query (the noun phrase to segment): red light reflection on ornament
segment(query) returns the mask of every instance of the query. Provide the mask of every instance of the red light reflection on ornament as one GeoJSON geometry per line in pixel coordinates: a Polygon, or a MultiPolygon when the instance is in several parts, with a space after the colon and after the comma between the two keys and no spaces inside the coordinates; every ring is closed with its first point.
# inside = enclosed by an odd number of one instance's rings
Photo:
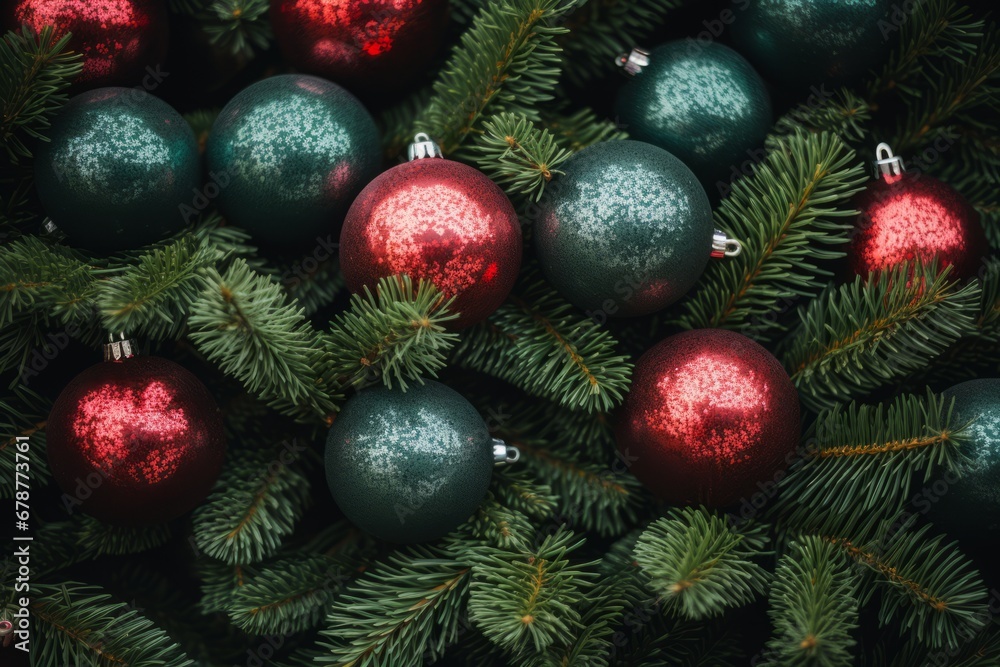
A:
{"type": "Polygon", "coordinates": [[[937,254],[963,253],[967,250],[966,243],[965,224],[939,199],[911,192],[896,195],[890,194],[870,209],[871,231],[865,250],[869,265],[874,269],[883,270],[907,260],[918,259],[929,261],[937,254]]]}

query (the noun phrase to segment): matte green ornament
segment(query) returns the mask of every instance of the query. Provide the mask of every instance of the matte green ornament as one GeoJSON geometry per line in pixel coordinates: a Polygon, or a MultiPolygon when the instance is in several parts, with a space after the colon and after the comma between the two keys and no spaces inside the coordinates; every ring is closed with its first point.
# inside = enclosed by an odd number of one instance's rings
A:
{"type": "Polygon", "coordinates": [[[772,123],[772,106],[764,81],[741,55],[721,44],[684,40],[667,43],[647,53],[637,49],[618,61],[633,78],[619,91],[614,111],[631,137],[666,149],[686,164],[698,177],[706,189],[711,189],[742,164],[754,159],[754,150],[761,148],[772,123]]]}
{"type": "Polygon", "coordinates": [[[207,159],[211,176],[223,184],[218,195],[218,206],[231,223],[246,228],[257,241],[288,247],[339,232],[345,212],[359,191],[377,174],[381,158],[379,136],[374,121],[356,97],[335,83],[310,75],[278,75],[256,83],[241,91],[226,105],[214,123],[207,143],[207,159]]]}
{"type": "Polygon", "coordinates": [[[954,397],[953,420],[955,424],[969,424],[967,450],[972,460],[958,480],[947,479],[947,488],[938,489],[935,484],[928,488],[938,502],[934,505],[935,521],[950,529],[954,528],[972,534],[980,534],[984,529],[1000,529],[1000,378],[967,381],[954,386],[944,392],[945,397],[954,397]]]}
{"type": "Polygon", "coordinates": [[[201,175],[200,158],[194,133],[183,117],[163,101],[137,88],[108,87],[89,91],[71,98],[53,120],[48,142],[40,142],[36,150],[35,177],[39,198],[52,222],[75,243],[95,251],[132,249],[157,240],[180,229],[188,221],[185,210],[198,195],[201,175]]]}
{"type": "Polygon", "coordinates": [[[738,47],[761,71],[769,80],[798,88],[817,87],[824,83],[845,84],[854,82],[870,69],[877,69],[884,60],[898,34],[898,23],[889,20],[890,0],[753,0],[741,11],[734,11],[733,35],[738,47]]]}
{"type": "Polygon", "coordinates": [[[640,316],[663,308],[687,293],[702,273],[711,254],[724,254],[737,254],[739,245],[714,232],[709,200],[693,172],[669,152],[647,143],[628,140],[596,144],[581,150],[563,164],[563,173],[548,186],[539,209],[535,231],[536,251],[545,277],[566,299],[601,321],[610,316],[640,316]]]}
{"type": "Polygon", "coordinates": [[[337,505],[354,524],[381,539],[397,543],[425,542],[444,536],[467,519],[485,497],[495,463],[514,462],[518,451],[494,440],[481,416],[463,396],[439,382],[427,381],[404,392],[381,387],[363,390],[349,400],[338,414],[328,434],[325,457],[327,481],[337,505]]]}

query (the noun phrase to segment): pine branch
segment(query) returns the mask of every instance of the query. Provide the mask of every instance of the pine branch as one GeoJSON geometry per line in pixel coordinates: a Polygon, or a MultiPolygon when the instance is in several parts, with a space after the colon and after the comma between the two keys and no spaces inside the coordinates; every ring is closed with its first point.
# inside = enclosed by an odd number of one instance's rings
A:
{"type": "MultiPolygon", "coordinates": [[[[377,122],[379,127],[383,154],[388,164],[398,160],[401,156],[405,156],[407,147],[414,139],[414,134],[423,129],[415,124],[415,119],[419,117],[429,105],[433,94],[432,86],[425,86],[394,106],[387,109],[378,117],[377,122]]],[[[452,16],[456,10],[452,4],[452,16]]]]}
{"type": "Polygon", "coordinates": [[[962,285],[949,279],[950,266],[938,273],[934,266],[904,264],[863,282],[860,276],[852,282],[830,290],[800,310],[801,324],[791,334],[783,359],[803,403],[815,410],[827,408],[919,370],[959,338],[974,332],[981,292],[977,283],[962,285]]]}
{"type": "Polygon", "coordinates": [[[547,113],[543,110],[543,126],[555,135],[556,142],[562,147],[571,151],[576,152],[588,146],[601,142],[626,139],[628,135],[624,128],[620,127],[617,122],[607,119],[600,119],[594,111],[586,106],[566,115],[555,113],[547,113]]]}
{"type": "Polygon", "coordinates": [[[331,330],[325,342],[334,372],[346,384],[358,386],[379,382],[390,388],[395,384],[405,391],[409,382],[423,382],[423,376],[437,377],[437,371],[445,367],[447,354],[458,340],[458,335],[445,329],[445,325],[459,315],[449,310],[453,300],[446,300],[432,284],[421,280],[415,287],[406,275],[380,279],[374,294],[366,287],[363,294],[352,295],[350,308],[337,315],[331,324],[331,330]]]}
{"type": "Polygon", "coordinates": [[[778,120],[768,143],[770,147],[777,144],[778,137],[785,135],[794,135],[803,129],[813,132],[828,132],[838,135],[844,140],[856,145],[862,142],[868,134],[867,126],[871,119],[871,108],[866,101],[846,88],[827,94],[824,88],[820,88],[821,94],[814,93],[803,103],[793,108],[778,120]]]}
{"type": "Polygon", "coordinates": [[[587,2],[567,17],[566,26],[570,30],[569,34],[559,40],[565,50],[565,72],[568,79],[577,86],[581,86],[614,70],[616,56],[637,46],[672,15],[670,11],[683,5],[682,0],[602,0],[587,2]]]}
{"type": "Polygon", "coordinates": [[[467,598],[472,574],[469,565],[456,560],[451,553],[440,548],[421,546],[396,551],[384,562],[365,572],[331,606],[319,644],[322,649],[309,664],[348,667],[364,665],[371,667],[418,667],[439,657],[457,639],[461,614],[467,598]]]}
{"type": "Polygon", "coordinates": [[[898,396],[889,404],[836,406],[819,414],[815,427],[815,444],[808,452],[801,468],[781,480],[781,494],[777,510],[787,514],[787,521],[802,530],[836,531],[841,517],[851,514],[878,514],[887,519],[899,512],[908,500],[914,482],[926,484],[944,472],[959,475],[968,458],[964,425],[954,422],[951,415],[952,403],[928,391],[925,398],[911,395],[898,396]]]}
{"type": "Polygon", "coordinates": [[[192,314],[188,321],[191,339],[202,353],[228,374],[237,378],[254,394],[284,413],[301,418],[333,414],[335,408],[330,394],[333,384],[328,378],[328,361],[318,335],[304,318],[301,309],[289,304],[279,285],[251,270],[243,259],[237,259],[222,276],[215,268],[208,268],[206,275],[207,288],[191,308],[192,314]]]}
{"type": "Polygon", "coordinates": [[[91,268],[73,252],[64,246],[50,246],[36,237],[25,236],[0,248],[0,324],[5,326],[11,323],[16,312],[34,311],[63,325],[78,324],[88,319],[93,313],[92,291],[93,279],[91,268]]]}
{"type": "Polygon", "coordinates": [[[864,664],[869,667],[911,667],[918,664],[945,664],[949,667],[992,667],[1000,663],[1000,626],[994,621],[992,625],[975,634],[965,642],[959,651],[945,649],[929,652],[926,646],[916,641],[907,641],[902,648],[894,653],[891,660],[885,657],[884,649],[876,653],[875,659],[864,664]]]}
{"type": "Polygon", "coordinates": [[[866,177],[854,154],[838,137],[827,133],[809,134],[800,132],[791,136],[772,139],[772,149],[751,175],[737,180],[715,213],[716,224],[742,243],[742,251],[738,257],[710,263],[700,281],[700,289],[684,303],[685,312],[678,322],[686,328],[720,327],[739,330],[753,337],[765,336],[780,325],[775,315],[789,308],[797,299],[814,295],[831,273],[818,267],[818,262],[842,256],[842,251],[823,248],[846,243],[849,226],[838,221],[856,214],[849,206],[849,198],[860,189],[866,177]]]}
{"type": "Polygon", "coordinates": [[[21,158],[30,158],[32,154],[26,142],[29,138],[47,140],[45,134],[49,127],[51,118],[68,97],[66,90],[70,83],[82,70],[83,55],[65,50],[71,39],[70,33],[55,41],[52,26],[46,26],[37,35],[30,26],[24,25],[19,31],[6,33],[0,43],[0,140],[11,163],[17,164],[21,158]]]}
{"type": "Polygon", "coordinates": [[[434,85],[434,95],[415,125],[437,140],[446,156],[454,153],[471,133],[480,133],[482,119],[487,110],[494,115],[502,111],[518,112],[533,122],[539,120],[538,107],[550,100],[559,75],[560,53],[555,38],[567,30],[552,25],[575,6],[580,0],[512,0],[502,3],[489,3],[483,6],[470,28],[464,32],[458,45],[434,85]]]}
{"type": "Polygon", "coordinates": [[[203,615],[210,615],[220,612],[226,612],[232,603],[236,593],[250,579],[257,573],[254,565],[232,565],[207,557],[202,556],[197,563],[197,573],[201,583],[201,596],[198,602],[198,608],[203,615]]]}
{"type": "Polygon", "coordinates": [[[555,174],[563,173],[556,168],[572,155],[569,150],[559,147],[555,137],[548,130],[537,127],[523,115],[507,112],[498,114],[483,122],[483,133],[477,136],[468,151],[480,169],[505,190],[509,197],[516,202],[521,200],[539,201],[547,184],[555,174]]]}
{"type": "Polygon", "coordinates": [[[104,329],[116,332],[128,332],[148,340],[175,339],[181,335],[192,306],[199,298],[206,285],[205,279],[209,268],[222,259],[217,249],[205,239],[198,241],[189,235],[173,243],[144,253],[135,264],[127,267],[121,274],[102,281],[97,289],[96,300],[101,313],[104,329]]]}
{"type": "Polygon", "coordinates": [[[593,321],[581,315],[541,280],[535,270],[529,270],[509,298],[487,322],[466,331],[455,353],[455,361],[461,365],[498,377],[519,387],[530,394],[547,398],[571,409],[608,410],[621,402],[630,381],[632,366],[627,357],[616,353],[616,341],[593,321]]]}
{"type": "Polygon", "coordinates": [[[512,550],[525,547],[534,536],[534,528],[529,517],[521,512],[506,506],[497,501],[491,492],[479,506],[469,521],[471,532],[477,538],[496,548],[507,550],[512,550]]]}
{"type": "Polygon", "coordinates": [[[576,633],[583,629],[581,615],[577,606],[591,591],[593,574],[587,571],[587,565],[569,563],[569,555],[585,542],[581,539],[577,540],[572,532],[561,530],[547,537],[537,548],[515,553],[488,546],[479,547],[471,556],[475,563],[469,603],[469,614],[476,627],[494,643],[516,657],[544,651],[552,645],[572,641],[576,633]]]}
{"type": "Polygon", "coordinates": [[[211,0],[204,11],[199,13],[198,18],[211,44],[229,50],[232,54],[247,58],[253,57],[255,49],[266,49],[272,37],[271,27],[267,17],[269,6],[268,0],[211,0]]]}
{"type": "Polygon", "coordinates": [[[680,618],[695,620],[721,615],[725,609],[744,605],[766,590],[767,572],[749,559],[764,550],[765,540],[762,530],[755,528],[742,532],[731,528],[726,521],[702,508],[670,509],[668,515],[650,524],[638,539],[633,556],[648,580],[648,587],[662,597],[664,610],[680,618]]]}
{"type": "Polygon", "coordinates": [[[197,547],[208,555],[231,564],[244,564],[257,562],[274,553],[289,534],[311,500],[309,481],[294,461],[301,446],[292,441],[281,446],[257,450],[239,450],[231,453],[221,476],[208,500],[194,511],[194,533],[197,547]]]}
{"type": "Polygon", "coordinates": [[[540,483],[523,470],[502,468],[495,471],[492,480],[492,488],[500,504],[508,509],[538,520],[547,520],[552,518],[557,511],[559,498],[553,493],[549,485],[540,483]]]}
{"type": "Polygon", "coordinates": [[[120,665],[124,667],[155,665],[162,667],[189,667],[195,664],[163,631],[127,604],[116,602],[99,587],[75,582],[68,582],[60,585],[33,584],[31,608],[35,633],[32,660],[35,665],[71,664],[76,665],[120,665]]]}
{"type": "Polygon", "coordinates": [[[315,270],[310,272],[305,271],[304,263],[296,262],[279,273],[277,277],[289,297],[295,301],[303,310],[304,315],[311,317],[320,310],[331,305],[344,289],[345,285],[339,262],[335,257],[326,261],[320,262],[315,270]]]}
{"type": "Polygon", "coordinates": [[[835,545],[813,535],[792,543],[790,551],[779,560],[770,592],[771,608],[769,612],[776,633],[768,643],[769,659],[765,664],[785,667],[795,665],[822,667],[851,667],[854,663],[851,648],[857,643],[851,635],[858,623],[857,577],[848,570],[846,560],[835,545]]]}
{"type": "Polygon", "coordinates": [[[50,476],[46,455],[45,417],[48,413],[49,401],[19,384],[11,396],[0,398],[0,451],[0,498],[13,499],[17,490],[24,490],[23,484],[29,484],[33,487],[43,485],[50,476]],[[30,475],[25,470],[25,462],[30,475]],[[17,488],[18,481],[22,487],[17,488]]]}

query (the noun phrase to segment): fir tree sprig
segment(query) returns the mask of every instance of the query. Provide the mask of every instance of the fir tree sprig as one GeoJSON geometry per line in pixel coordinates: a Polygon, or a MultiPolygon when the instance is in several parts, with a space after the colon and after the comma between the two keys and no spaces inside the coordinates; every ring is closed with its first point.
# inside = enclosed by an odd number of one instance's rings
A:
{"type": "Polygon", "coordinates": [[[479,506],[469,521],[471,532],[478,538],[499,549],[512,550],[525,547],[530,541],[534,534],[534,527],[529,516],[498,502],[491,492],[479,506]]]}
{"type": "Polygon", "coordinates": [[[277,446],[258,449],[243,449],[231,453],[222,474],[208,500],[197,508],[194,515],[194,536],[197,548],[212,557],[233,565],[255,563],[274,553],[292,530],[311,500],[309,481],[296,461],[298,444],[292,441],[277,446]]]}
{"type": "Polygon", "coordinates": [[[583,107],[568,113],[543,113],[542,121],[544,127],[553,133],[558,144],[569,151],[576,152],[586,147],[600,142],[627,139],[628,135],[624,128],[620,127],[618,123],[608,119],[601,119],[590,107],[583,107]]]}
{"type": "Polygon", "coordinates": [[[559,500],[549,485],[540,482],[523,470],[510,470],[501,468],[494,472],[492,483],[493,492],[502,506],[537,520],[547,520],[552,518],[558,509],[559,500]]]}
{"type": "Polygon", "coordinates": [[[206,287],[200,298],[191,305],[192,314],[188,320],[191,339],[202,353],[226,372],[240,380],[253,393],[283,413],[302,418],[331,415],[336,409],[329,390],[334,386],[325,349],[318,334],[305,319],[301,309],[289,304],[281,287],[265,276],[256,274],[242,258],[235,260],[223,276],[211,266],[206,272],[206,287]]]}
{"type": "Polygon", "coordinates": [[[436,377],[437,371],[445,367],[447,355],[458,340],[458,335],[444,328],[459,315],[449,310],[454,299],[447,299],[429,282],[421,280],[415,286],[407,275],[381,278],[373,294],[366,286],[363,293],[354,294],[348,309],[337,315],[331,323],[331,330],[325,339],[334,373],[345,384],[356,386],[379,383],[391,388],[395,385],[405,391],[410,382],[423,382],[422,377],[436,377]]]}
{"type": "Polygon", "coordinates": [[[167,634],[129,605],[115,601],[100,587],[74,582],[67,582],[57,585],[36,583],[32,586],[33,592],[31,607],[36,646],[32,652],[32,660],[39,665],[71,664],[76,665],[157,665],[161,667],[191,667],[195,664],[167,634]]]}
{"type": "Polygon", "coordinates": [[[870,105],[864,99],[844,87],[828,94],[824,87],[818,92],[814,92],[806,101],[790,110],[777,121],[768,143],[774,145],[778,136],[796,134],[802,127],[812,132],[830,132],[855,145],[863,141],[868,131],[867,125],[872,117],[870,105]]]}
{"type": "Polygon", "coordinates": [[[0,324],[5,326],[12,322],[15,313],[30,311],[46,319],[50,319],[62,325],[79,324],[93,316],[92,292],[94,279],[90,266],[75,253],[64,246],[50,245],[33,236],[26,236],[15,240],[0,249],[0,324]]]}
{"type": "Polygon", "coordinates": [[[426,132],[438,142],[446,155],[454,153],[465,141],[470,133],[479,133],[486,110],[493,114],[503,111],[517,112],[532,121],[539,121],[539,107],[550,100],[559,75],[560,51],[555,39],[567,30],[554,24],[580,0],[510,0],[509,2],[485,4],[469,29],[464,32],[458,45],[434,85],[434,94],[429,105],[417,120],[416,127],[426,132]]]}
{"type": "Polygon", "coordinates": [[[271,27],[267,17],[269,6],[268,0],[203,0],[204,8],[197,16],[205,33],[212,44],[246,58],[253,57],[255,49],[266,49],[272,37],[271,27]]]}
{"type": "Polygon", "coordinates": [[[505,190],[514,201],[526,200],[537,201],[543,194],[546,184],[557,174],[563,173],[557,169],[571,154],[569,150],[560,147],[554,136],[546,129],[537,127],[523,115],[514,113],[500,113],[483,122],[483,133],[477,136],[467,152],[471,155],[480,169],[505,190]]]}
{"type": "Polygon", "coordinates": [[[617,353],[615,339],[594,321],[582,315],[539,278],[537,271],[530,270],[522,274],[520,285],[488,321],[465,332],[454,356],[457,363],[503,379],[534,395],[542,396],[571,409],[608,410],[622,401],[630,381],[632,366],[627,356],[617,353]]]}
{"type": "Polygon", "coordinates": [[[0,397],[0,444],[0,498],[14,499],[17,483],[35,485],[44,484],[50,476],[46,456],[45,417],[50,405],[49,401],[22,385],[18,385],[11,395],[0,397]],[[27,463],[30,480],[24,466],[19,464],[27,463]]]}
{"type": "Polygon", "coordinates": [[[30,158],[32,154],[26,142],[29,138],[47,140],[45,134],[49,127],[51,118],[68,97],[66,92],[70,83],[82,70],[83,55],[66,49],[73,35],[67,34],[58,40],[54,39],[54,27],[47,26],[37,33],[25,23],[20,30],[7,32],[0,42],[0,140],[11,163],[16,163],[22,158],[30,158]]]}
{"type": "Polygon", "coordinates": [[[583,629],[578,603],[587,596],[592,587],[593,573],[588,571],[586,564],[573,564],[568,556],[585,542],[569,531],[561,529],[554,534],[549,535],[534,549],[515,553],[490,546],[479,547],[471,556],[474,566],[469,606],[469,614],[476,627],[494,643],[515,657],[544,651],[554,644],[564,644],[571,641],[576,633],[583,629]]]}
{"type": "Polygon", "coordinates": [[[772,140],[772,148],[763,162],[757,165],[751,175],[737,180],[715,213],[716,225],[742,243],[742,252],[736,257],[710,263],[701,279],[698,291],[685,302],[680,324],[687,328],[720,327],[741,330],[755,337],[765,336],[781,324],[776,315],[801,297],[814,295],[830,274],[819,267],[818,262],[842,256],[841,252],[829,248],[846,242],[849,226],[841,222],[857,213],[849,207],[849,198],[859,190],[866,177],[853,152],[837,136],[827,133],[813,134],[799,132],[772,140]]]}
{"type": "Polygon", "coordinates": [[[751,559],[765,549],[766,539],[760,527],[738,530],[728,525],[726,520],[701,508],[670,509],[668,514],[649,525],[640,536],[634,548],[634,557],[652,590],[662,597],[664,610],[683,619],[696,620],[721,615],[726,609],[747,604],[766,590],[767,572],[751,559]]]}
{"type": "Polygon", "coordinates": [[[857,577],[847,568],[847,560],[836,546],[815,536],[809,536],[792,543],[789,551],[779,561],[770,590],[770,615],[776,633],[768,643],[768,660],[764,664],[784,667],[795,665],[821,667],[850,667],[855,664],[851,650],[857,642],[851,635],[858,624],[857,577]]]}
{"type": "Polygon", "coordinates": [[[939,272],[934,265],[904,263],[864,280],[860,277],[815,299],[800,311],[801,324],[790,335],[783,361],[804,403],[814,410],[830,408],[918,370],[962,336],[974,333],[981,294],[979,285],[975,281],[964,286],[949,278],[950,266],[939,272]]]}

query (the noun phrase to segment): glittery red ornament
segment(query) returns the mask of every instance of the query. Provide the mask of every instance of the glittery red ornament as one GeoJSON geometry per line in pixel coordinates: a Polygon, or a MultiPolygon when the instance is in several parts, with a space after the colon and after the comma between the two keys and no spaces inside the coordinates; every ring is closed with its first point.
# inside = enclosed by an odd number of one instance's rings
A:
{"type": "Polygon", "coordinates": [[[447,25],[448,0],[271,0],[270,18],[277,42],[286,59],[301,71],[318,75],[353,88],[377,89],[403,84],[427,65],[433,57],[447,25]]]}
{"type": "Polygon", "coordinates": [[[640,481],[661,498],[677,504],[701,503],[717,507],[729,505],[760,490],[773,488],[776,473],[788,465],[800,437],[799,404],[796,390],[781,364],[762,346],[740,334],[720,329],[704,329],[685,332],[665,339],[642,356],[637,363],[629,393],[619,415],[615,433],[620,452],[640,481]]]}
{"type": "Polygon", "coordinates": [[[924,173],[904,172],[901,160],[893,155],[887,144],[880,144],[877,150],[879,174],[855,200],[854,205],[860,212],[847,253],[849,270],[852,276],[868,277],[869,273],[890,269],[905,261],[930,261],[936,257],[940,268],[952,265],[952,278],[969,278],[976,275],[988,246],[977,212],[957,191],[941,181],[924,173]]]}
{"type": "Polygon", "coordinates": [[[53,25],[55,37],[59,38],[71,32],[70,50],[83,54],[83,70],[75,82],[88,88],[120,84],[128,85],[141,84],[147,67],[154,69],[164,60],[168,39],[168,19],[164,0],[13,0],[4,12],[4,21],[10,29],[16,29],[26,22],[37,32],[47,25],[53,25]]]}
{"type": "Polygon", "coordinates": [[[362,190],[347,214],[340,238],[341,267],[348,287],[356,293],[366,286],[373,290],[379,278],[400,274],[430,281],[447,296],[456,296],[452,309],[461,314],[452,327],[463,328],[483,320],[496,310],[509,293],[520,268],[522,251],[522,236],[517,215],[503,191],[486,176],[470,166],[437,157],[427,157],[399,165],[383,173],[362,190]]]}
{"type": "Polygon", "coordinates": [[[141,356],[107,361],[83,371],[63,390],[53,406],[46,426],[48,459],[54,478],[64,492],[64,504],[70,509],[78,508],[102,521],[126,525],[147,525],[172,519],[192,509],[205,498],[221,471],[226,448],[221,414],[208,390],[194,375],[177,364],[163,358],[141,356]]]}

